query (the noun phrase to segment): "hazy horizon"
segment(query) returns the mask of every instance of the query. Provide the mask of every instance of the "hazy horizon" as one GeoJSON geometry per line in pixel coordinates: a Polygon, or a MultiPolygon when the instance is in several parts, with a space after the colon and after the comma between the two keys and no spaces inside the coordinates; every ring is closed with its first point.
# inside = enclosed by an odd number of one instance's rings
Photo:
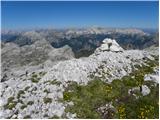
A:
{"type": "Polygon", "coordinates": [[[102,1],[100,2],[96,1],[92,2],[82,1],[76,2],[72,1],[68,2],[64,1],[27,1],[2,1],[2,24],[1,26],[2,30],[10,30],[33,29],[55,29],[78,28],[86,28],[95,26],[105,28],[129,28],[152,29],[158,29],[158,6],[158,1],[102,1]]]}

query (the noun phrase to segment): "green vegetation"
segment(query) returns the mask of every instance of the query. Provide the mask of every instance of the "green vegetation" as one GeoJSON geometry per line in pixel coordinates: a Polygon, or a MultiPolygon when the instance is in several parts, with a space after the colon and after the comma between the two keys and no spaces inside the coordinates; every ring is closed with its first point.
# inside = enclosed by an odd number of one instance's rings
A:
{"type": "Polygon", "coordinates": [[[64,93],[64,100],[67,101],[72,101],[74,102],[74,106],[72,107],[69,106],[66,110],[66,111],[70,111],[72,113],[77,113],[77,117],[80,118],[100,118],[100,114],[96,112],[95,108],[96,108],[101,105],[111,100],[112,94],[111,92],[112,88],[110,85],[103,82],[99,80],[93,80],[95,81],[91,81],[87,86],[81,86],[75,83],[71,84],[71,89],[65,92],[64,93]]]}
{"type": "Polygon", "coordinates": [[[56,115],[55,115],[52,117],[48,119],[58,119],[60,118],[56,115]]]}
{"type": "Polygon", "coordinates": [[[33,78],[32,76],[31,80],[32,82],[37,83],[38,83],[40,79],[38,78],[33,78]]]}
{"type": "Polygon", "coordinates": [[[26,86],[24,90],[27,91],[30,87],[28,85],[27,88],[26,86]]]}
{"type": "Polygon", "coordinates": [[[52,80],[49,80],[44,82],[44,84],[48,83],[52,85],[60,85],[61,83],[61,82],[56,80],[56,79],[52,80]]]}
{"type": "Polygon", "coordinates": [[[68,88],[64,91],[63,96],[64,101],[68,101],[67,102],[71,101],[75,104],[73,106],[69,106],[64,110],[67,112],[76,113],[78,119],[79,118],[107,118],[118,118],[123,119],[128,118],[150,118],[150,119],[154,118],[158,118],[159,114],[159,97],[158,99],[159,91],[159,85],[155,86],[154,82],[150,81],[144,82],[144,74],[148,74],[153,72],[153,68],[158,65],[154,60],[147,60],[146,63],[147,65],[137,66],[135,67],[139,69],[135,69],[131,74],[120,79],[113,80],[110,84],[103,82],[100,78],[92,77],[95,78],[86,85],[79,85],[75,82],[70,82],[68,88]],[[98,108],[102,106],[105,106],[105,104],[112,102],[112,104],[116,110],[115,112],[108,110],[108,113],[104,115],[105,114],[99,111],[98,112],[98,108]],[[142,96],[141,91],[141,86],[143,85],[147,85],[151,91],[150,94],[146,95],[147,96],[142,96]],[[129,95],[128,91],[132,88],[137,86],[140,87],[140,91],[134,91],[135,96],[132,92],[129,95]],[[112,112],[112,116],[108,114],[112,112]],[[137,97],[135,97],[136,94],[137,97]]]}
{"type": "Polygon", "coordinates": [[[32,76],[33,78],[37,78],[39,76],[37,74],[33,74],[32,76]]]}
{"type": "Polygon", "coordinates": [[[17,99],[19,99],[20,98],[22,94],[24,94],[26,93],[22,90],[20,90],[17,95],[17,99]]]}
{"type": "Polygon", "coordinates": [[[26,105],[22,105],[21,108],[22,109],[26,108],[28,106],[26,105]]]}
{"type": "Polygon", "coordinates": [[[26,115],[23,119],[30,119],[32,117],[30,115],[26,115]]]}
{"type": "Polygon", "coordinates": [[[32,72],[32,77],[30,78],[32,82],[37,83],[39,82],[40,78],[37,74],[33,73],[32,72]]]}
{"type": "Polygon", "coordinates": [[[6,105],[4,105],[4,109],[10,109],[11,110],[16,106],[17,102],[15,100],[14,102],[14,97],[10,97],[10,99],[9,97],[6,105]]]}
{"type": "Polygon", "coordinates": [[[39,72],[39,76],[44,76],[46,73],[47,72],[39,72]]]}
{"type": "Polygon", "coordinates": [[[53,84],[60,85],[61,83],[61,82],[56,80],[55,78],[54,80],[50,81],[50,84],[55,85],[53,84]]]}
{"type": "Polygon", "coordinates": [[[15,102],[11,102],[7,104],[4,108],[6,109],[10,109],[10,110],[14,108],[15,107],[17,103],[15,102]]]}
{"type": "Polygon", "coordinates": [[[50,92],[46,89],[43,91],[46,92],[48,94],[50,92]]]}
{"type": "Polygon", "coordinates": [[[50,103],[52,102],[52,98],[45,98],[47,97],[43,98],[43,100],[45,104],[50,103]]]}
{"type": "Polygon", "coordinates": [[[29,101],[27,104],[27,105],[31,105],[35,103],[33,101],[29,101]]]}
{"type": "Polygon", "coordinates": [[[14,99],[14,97],[9,97],[8,100],[8,102],[12,102],[14,99]]]}

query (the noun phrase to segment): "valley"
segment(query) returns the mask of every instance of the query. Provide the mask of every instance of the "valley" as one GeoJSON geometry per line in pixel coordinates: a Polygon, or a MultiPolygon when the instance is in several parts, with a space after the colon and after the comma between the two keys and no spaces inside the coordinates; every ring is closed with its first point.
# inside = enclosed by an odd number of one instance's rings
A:
{"type": "Polygon", "coordinates": [[[49,119],[68,118],[66,119],[76,118],[91,119],[95,118],[100,119],[132,119],[143,118],[157,119],[159,115],[159,63],[159,49],[158,32],[150,33],[145,32],[139,29],[124,29],[90,28],[85,29],[65,29],[61,30],[51,29],[40,29],[28,31],[2,31],[1,52],[1,69],[1,97],[0,101],[1,105],[0,114],[0,118],[17,119],[25,119],[30,118],[49,119]]]}

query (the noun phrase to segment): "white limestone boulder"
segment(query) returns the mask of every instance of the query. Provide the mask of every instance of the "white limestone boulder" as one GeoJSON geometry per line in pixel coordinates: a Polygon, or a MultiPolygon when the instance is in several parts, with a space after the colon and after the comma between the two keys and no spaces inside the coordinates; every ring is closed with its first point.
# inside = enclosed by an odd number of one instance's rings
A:
{"type": "Polygon", "coordinates": [[[101,51],[107,51],[118,52],[122,52],[123,50],[123,49],[116,41],[116,40],[108,38],[107,38],[102,41],[103,43],[102,44],[98,49],[101,51]]]}
{"type": "Polygon", "coordinates": [[[144,85],[142,85],[142,95],[145,96],[149,94],[150,92],[150,88],[149,90],[148,86],[144,85]]]}
{"type": "Polygon", "coordinates": [[[152,81],[156,83],[157,84],[159,84],[159,68],[154,68],[154,72],[151,74],[146,74],[144,77],[144,81],[152,81]]]}

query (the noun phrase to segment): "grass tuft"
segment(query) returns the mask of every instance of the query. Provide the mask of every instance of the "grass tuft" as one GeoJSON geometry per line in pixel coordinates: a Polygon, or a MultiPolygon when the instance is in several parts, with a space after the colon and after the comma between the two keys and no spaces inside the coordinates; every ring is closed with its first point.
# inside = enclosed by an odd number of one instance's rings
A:
{"type": "Polygon", "coordinates": [[[129,118],[127,119],[133,118],[131,119],[144,118],[149,118],[151,119],[158,118],[159,114],[159,96],[158,98],[159,92],[159,85],[155,86],[153,82],[154,81],[149,81],[145,82],[144,79],[144,74],[148,74],[153,72],[153,68],[157,66],[158,64],[153,60],[146,60],[146,65],[138,66],[140,65],[134,66],[134,67],[138,68],[134,70],[133,71],[130,75],[122,77],[121,79],[116,79],[111,82],[111,84],[108,84],[104,82],[99,78],[92,76],[93,81],[89,81],[87,85],[79,85],[75,82],[70,82],[68,86],[63,93],[63,100],[68,102],[71,101],[75,104],[74,105],[66,107],[65,111],[68,112],[72,113],[76,113],[78,119],[79,118],[87,119],[98,118],[96,119],[105,118],[115,118],[124,119],[129,118]],[[143,96],[142,97],[141,90],[137,91],[134,94],[138,96],[138,100],[134,95],[130,93],[129,95],[128,91],[132,88],[136,87],[140,87],[143,85],[147,85],[150,89],[151,90],[150,94],[143,96]],[[109,110],[104,113],[97,111],[98,107],[105,106],[106,103],[112,103],[117,112],[113,112],[111,116],[109,117],[108,113],[110,112],[109,110]]]}

